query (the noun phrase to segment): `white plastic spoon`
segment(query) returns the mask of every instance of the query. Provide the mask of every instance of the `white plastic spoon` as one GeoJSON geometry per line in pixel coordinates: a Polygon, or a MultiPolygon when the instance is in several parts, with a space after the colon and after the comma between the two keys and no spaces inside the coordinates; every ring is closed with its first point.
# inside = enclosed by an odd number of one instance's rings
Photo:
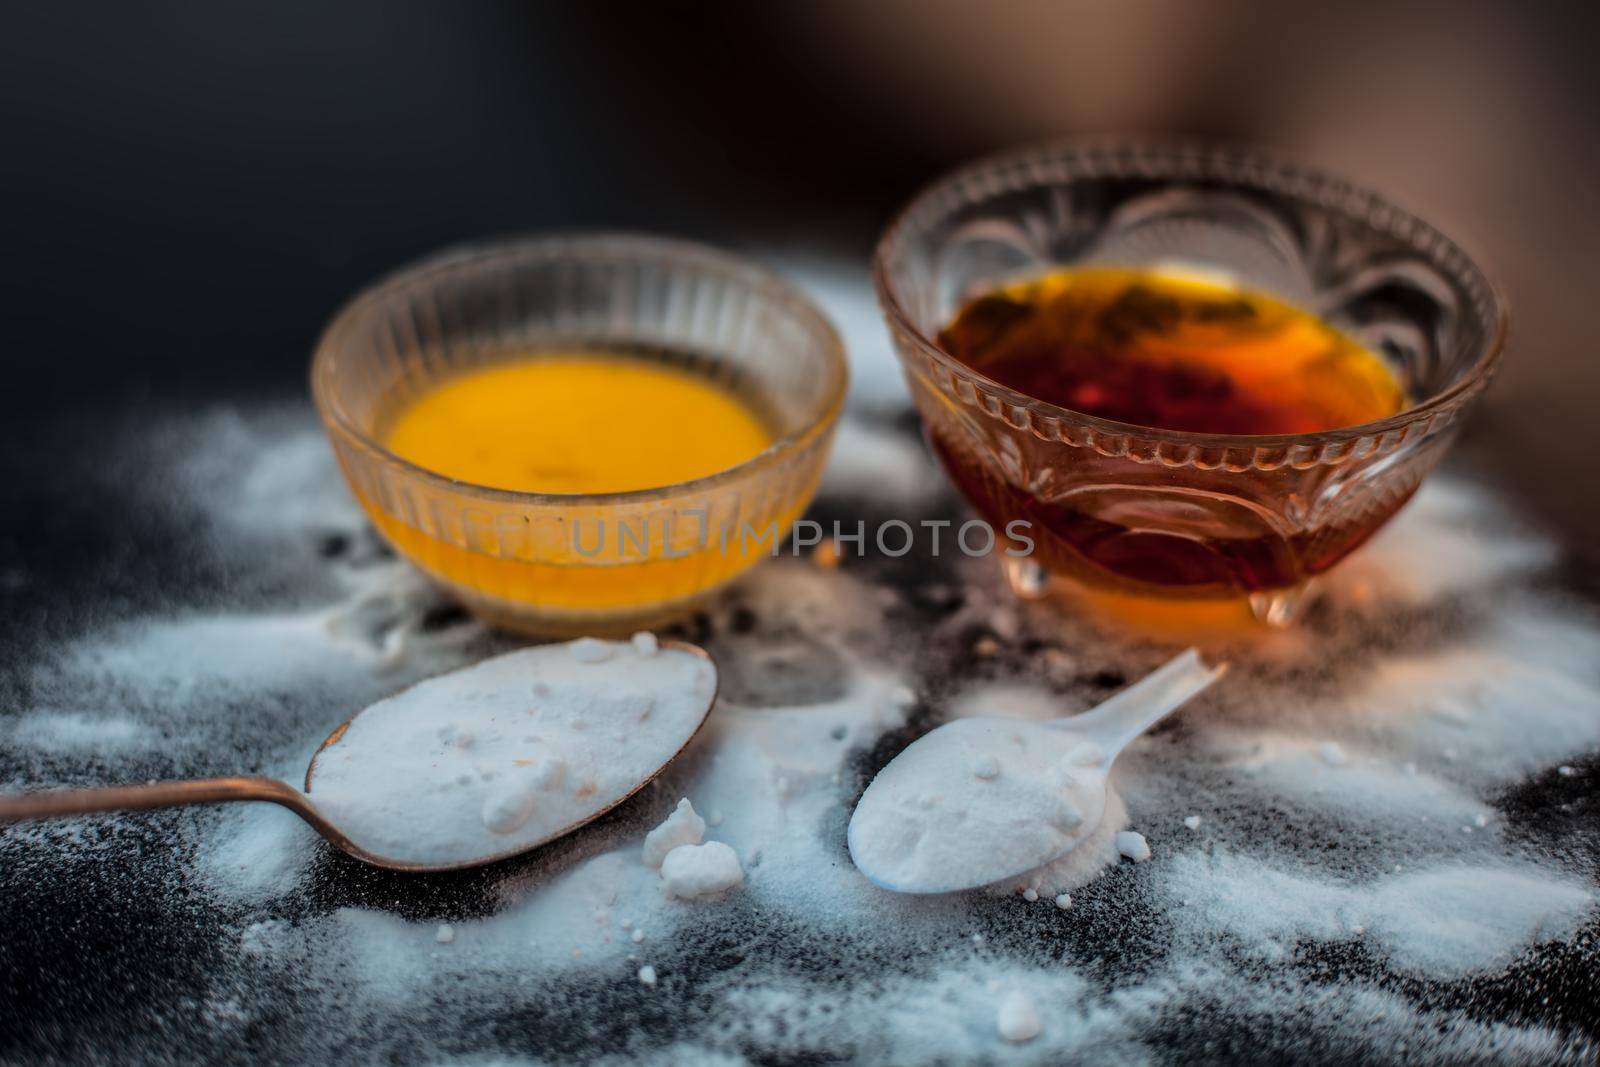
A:
{"type": "Polygon", "coordinates": [[[917,739],[881,770],[862,796],[849,824],[848,843],[852,859],[869,880],[884,888],[905,893],[939,893],[974,888],[1020,875],[1066,854],[1095,831],[1103,817],[1110,766],[1126,745],[1224,674],[1227,664],[1206,665],[1192,648],[1086,713],[1048,722],[986,718],[961,719],[942,726],[917,739]]]}

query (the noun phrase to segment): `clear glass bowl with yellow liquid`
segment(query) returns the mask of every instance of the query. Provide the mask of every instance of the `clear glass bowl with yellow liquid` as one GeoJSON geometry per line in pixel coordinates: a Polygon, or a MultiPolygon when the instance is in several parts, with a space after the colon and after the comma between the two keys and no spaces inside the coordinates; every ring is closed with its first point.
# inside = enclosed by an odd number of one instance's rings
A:
{"type": "Polygon", "coordinates": [[[881,237],[873,267],[880,302],[930,442],[967,499],[999,529],[1018,519],[1031,523],[1032,554],[1005,560],[1012,586],[1024,596],[1062,590],[1139,624],[1288,624],[1301,615],[1320,576],[1357,548],[1401,508],[1445,453],[1498,363],[1507,329],[1504,305],[1478,266],[1451,239],[1379,197],[1340,180],[1244,148],[1097,141],[1048,145],[982,161],[936,182],[912,201],[881,237]]]}
{"type": "Polygon", "coordinates": [[[357,296],[337,314],[318,344],[312,364],[312,392],[345,478],[371,520],[393,546],[477,613],[497,625],[535,634],[617,633],[669,621],[774,551],[816,492],[845,390],[847,366],[838,333],[814,306],[779,277],[735,256],[686,242],[633,236],[576,236],[522,240],[445,252],[397,273],[357,296]]]}

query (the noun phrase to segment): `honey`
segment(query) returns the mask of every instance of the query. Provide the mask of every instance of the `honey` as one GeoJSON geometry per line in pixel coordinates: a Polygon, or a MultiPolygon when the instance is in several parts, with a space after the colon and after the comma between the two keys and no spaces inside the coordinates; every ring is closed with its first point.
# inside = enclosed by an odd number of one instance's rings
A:
{"type": "MultiPolygon", "coordinates": [[[[658,357],[617,351],[539,352],[450,376],[401,403],[380,424],[381,443],[404,460],[452,480],[504,490],[557,495],[529,505],[527,522],[502,513],[477,526],[473,508],[443,534],[364,497],[370,515],[397,547],[493,619],[503,603],[538,605],[548,612],[589,620],[584,629],[603,631],[605,618],[626,616],[641,606],[682,603],[734,576],[770,546],[742,538],[723,539],[706,525],[714,494],[675,496],[673,504],[622,504],[588,497],[677,486],[744,464],[776,440],[756,403],[711,378],[658,357]]],[[[804,504],[799,499],[776,519],[785,530],[804,504]]]]}
{"type": "Polygon", "coordinates": [[[1004,288],[966,304],[939,337],[944,348],[963,362],[1016,391],[1074,411],[1140,426],[1200,433],[1268,435],[1307,433],[1374,421],[1401,410],[1405,401],[1400,382],[1378,356],[1317,318],[1270,297],[1183,275],[1100,268],[1058,272],[1004,288]]]}
{"type": "MultiPolygon", "coordinates": [[[[961,362],[1020,393],[1081,413],[1142,427],[1222,435],[1282,435],[1312,433],[1379,420],[1403,409],[1407,398],[1400,382],[1381,357],[1318,318],[1281,301],[1213,279],[1149,270],[1088,268],[1065,270],[1002,287],[965,304],[938,337],[942,347],[961,362]]],[[[1162,468],[1082,451],[1072,467],[1006,478],[984,448],[945,419],[932,424],[933,445],[962,489],[991,522],[1030,520],[1039,562],[1054,572],[1076,575],[1094,587],[1141,595],[1220,597],[1291,588],[1324,570],[1365,540],[1410,495],[1408,490],[1325,524],[1291,528],[1269,517],[1287,511],[1279,498],[1298,492],[1314,499],[1318,486],[1294,483],[1279,471],[1246,471],[1211,478],[1205,471],[1186,470],[1187,485],[1162,468]]]]}

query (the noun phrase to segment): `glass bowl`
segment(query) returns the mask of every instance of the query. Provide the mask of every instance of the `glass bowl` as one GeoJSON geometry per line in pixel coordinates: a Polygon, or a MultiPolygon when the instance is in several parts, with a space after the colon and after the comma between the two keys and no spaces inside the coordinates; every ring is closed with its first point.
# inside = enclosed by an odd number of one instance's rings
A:
{"type": "MultiPolygon", "coordinates": [[[[681,241],[631,236],[571,236],[519,240],[447,251],[405,269],[358,295],[336,315],[318,343],[311,367],[312,392],[343,474],[368,516],[393,546],[483,618],[510,629],[547,636],[620,633],[669,621],[776,549],[817,488],[843,398],[847,373],[840,336],[816,308],[776,275],[729,254],[681,241]],[[660,489],[584,495],[515,492],[454,480],[410,463],[382,445],[388,420],[420,394],[460,373],[548,350],[617,350],[690,369],[753,400],[770,424],[776,442],[738,467],[660,489]]],[[[631,415],[622,407],[606,414],[620,423],[631,415]]]]}
{"type": "Polygon", "coordinates": [[[1239,148],[1095,142],[1050,145],[996,157],[959,170],[919,194],[890,225],[875,251],[874,282],[898,355],[933,448],[969,501],[998,529],[1018,519],[1029,522],[1033,551],[1005,563],[1013,589],[1032,597],[1060,587],[1154,617],[1178,612],[1178,601],[1240,606],[1262,622],[1285,625],[1300,615],[1316,578],[1365,541],[1407,501],[1454,440],[1464,412],[1488,384],[1507,334],[1505,308],[1488,280],[1460,248],[1425,222],[1344,181],[1239,148]],[[1321,317],[1366,344],[1396,371],[1411,405],[1380,421],[1306,435],[1252,436],[1181,432],[1121,423],[1062,408],[1012,390],[954,359],[934,340],[964,303],[1000,284],[1068,265],[1144,266],[1160,263],[1217,271],[1321,317]]]}

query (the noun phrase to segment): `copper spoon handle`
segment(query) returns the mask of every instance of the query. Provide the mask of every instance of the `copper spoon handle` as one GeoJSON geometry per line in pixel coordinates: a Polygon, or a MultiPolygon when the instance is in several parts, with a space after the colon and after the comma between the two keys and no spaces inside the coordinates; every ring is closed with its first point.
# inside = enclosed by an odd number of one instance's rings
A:
{"type": "MultiPolygon", "coordinates": [[[[501,860],[539,846],[604,814],[644,787],[671,761],[671,756],[633,788],[607,806],[543,840],[490,856],[447,863],[400,861],[368,851],[325,818],[306,793],[280,780],[258,776],[233,776],[149,783],[144,785],[0,794],[0,826],[26,820],[97,813],[241,801],[271,802],[290,809],[337,849],[372,865],[391,870],[424,872],[460,869],[501,860]]],[[[702,727],[716,701],[719,678],[710,655],[697,645],[677,640],[662,641],[660,647],[696,655],[712,665],[713,688],[694,730],[672,757],[682,753],[702,727]]],[[[355,717],[339,725],[319,747],[317,756],[340,740],[355,717]]],[[[316,766],[315,754],[306,774],[306,789],[310,790],[316,766]]]]}
{"type": "Polygon", "coordinates": [[[337,847],[360,854],[346,836],[325,819],[304,793],[277,779],[258,776],[227,776],[210,778],[161,782],[140,785],[64,790],[53,790],[16,794],[0,794],[0,824],[37,819],[126,810],[136,810],[239,801],[272,802],[291,810],[337,847]]]}

